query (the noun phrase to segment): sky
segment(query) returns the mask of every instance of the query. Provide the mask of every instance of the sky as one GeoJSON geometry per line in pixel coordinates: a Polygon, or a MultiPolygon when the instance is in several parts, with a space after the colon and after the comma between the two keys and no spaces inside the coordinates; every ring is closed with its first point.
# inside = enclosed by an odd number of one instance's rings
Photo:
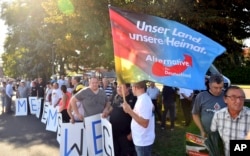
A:
{"type": "Polygon", "coordinates": [[[3,47],[5,38],[7,32],[7,28],[5,24],[4,26],[4,21],[2,20],[0,20],[0,55],[1,55],[3,51],[3,47]]]}
{"type": "MultiPolygon", "coordinates": [[[[4,22],[0,17],[0,56],[1,56],[4,49],[3,48],[5,38],[7,31],[7,27],[4,23],[4,22]]],[[[0,6],[1,4],[1,3],[6,2],[11,2],[14,0],[0,0],[0,6]]]]}

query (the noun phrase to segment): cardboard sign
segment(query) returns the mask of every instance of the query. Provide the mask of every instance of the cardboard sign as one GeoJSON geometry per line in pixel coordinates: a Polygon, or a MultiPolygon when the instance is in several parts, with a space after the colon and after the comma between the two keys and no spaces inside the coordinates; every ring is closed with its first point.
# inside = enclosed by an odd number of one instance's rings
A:
{"type": "Polygon", "coordinates": [[[205,138],[204,138],[201,136],[196,135],[191,133],[186,133],[186,152],[187,156],[209,156],[209,153],[207,149],[204,144],[205,138]]]}
{"type": "Polygon", "coordinates": [[[49,105],[49,102],[45,102],[44,105],[43,114],[42,115],[41,122],[45,124],[46,124],[48,115],[49,107],[50,103],[49,105]]]}
{"type": "Polygon", "coordinates": [[[85,131],[83,126],[83,122],[78,122],[80,123],[73,123],[75,124],[69,123],[62,123],[61,126],[61,132],[60,151],[60,155],[63,156],[77,156],[75,155],[82,156],[87,156],[87,144],[85,135],[85,131]]]}
{"type": "Polygon", "coordinates": [[[15,103],[16,107],[15,105],[16,112],[15,110],[15,116],[27,116],[28,113],[28,109],[27,98],[19,98],[17,99],[16,99],[15,103]]]}
{"type": "Polygon", "coordinates": [[[46,130],[54,132],[56,132],[58,127],[58,105],[55,109],[53,105],[52,107],[50,104],[47,118],[46,130]]]}

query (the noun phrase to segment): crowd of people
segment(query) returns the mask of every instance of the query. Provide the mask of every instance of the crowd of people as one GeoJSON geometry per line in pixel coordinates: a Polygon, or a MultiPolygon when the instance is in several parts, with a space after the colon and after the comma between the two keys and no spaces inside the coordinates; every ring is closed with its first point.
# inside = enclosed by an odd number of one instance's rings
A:
{"type": "Polygon", "coordinates": [[[37,78],[30,82],[26,80],[21,80],[18,86],[13,84],[13,80],[4,81],[0,90],[2,102],[2,113],[11,113],[12,97],[16,91],[16,98],[27,98],[30,96],[34,96],[42,100],[42,107],[45,100],[55,107],[59,105],[59,111],[62,115],[63,122],[83,122],[85,117],[102,113],[103,119],[109,116],[109,120],[112,126],[114,150],[116,156],[150,156],[155,138],[155,122],[159,122],[163,130],[167,128],[167,116],[170,121],[170,130],[174,132],[176,116],[176,104],[177,97],[179,98],[185,122],[183,126],[189,126],[192,120],[200,131],[200,136],[209,138],[213,137],[212,141],[222,140],[224,144],[224,152],[226,156],[229,156],[229,141],[233,139],[237,140],[244,139],[249,139],[250,133],[250,110],[244,106],[245,95],[242,89],[236,86],[231,86],[225,90],[222,75],[212,75],[209,80],[207,89],[195,95],[195,91],[184,88],[178,88],[164,85],[161,92],[157,87],[154,82],[141,81],[133,84],[118,84],[115,82],[111,83],[107,77],[100,80],[96,77],[92,77],[87,80],[81,81],[81,77],[66,78],[62,75],[58,80],[54,79],[45,84],[42,78],[37,78]]]}

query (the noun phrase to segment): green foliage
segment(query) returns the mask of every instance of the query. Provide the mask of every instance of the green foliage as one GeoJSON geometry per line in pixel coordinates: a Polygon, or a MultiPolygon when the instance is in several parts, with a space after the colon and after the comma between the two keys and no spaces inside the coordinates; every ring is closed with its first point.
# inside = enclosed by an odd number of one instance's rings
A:
{"type": "Polygon", "coordinates": [[[237,67],[226,68],[221,72],[228,77],[231,81],[232,84],[249,84],[250,82],[249,78],[250,72],[250,66],[235,66],[237,67]]]}
{"type": "Polygon", "coordinates": [[[250,25],[249,20],[250,1],[240,1],[232,0],[228,1],[206,0],[199,1],[193,0],[146,0],[142,1],[134,0],[110,0],[106,1],[88,0],[14,0],[9,3],[3,3],[2,7],[1,18],[4,19],[9,28],[8,36],[5,43],[4,70],[5,74],[16,76],[29,76],[43,75],[47,77],[52,72],[50,67],[54,64],[56,67],[60,65],[60,69],[56,68],[58,73],[64,73],[68,71],[80,72],[84,69],[92,68],[91,69],[102,66],[110,69],[114,69],[114,61],[112,40],[108,10],[108,4],[131,11],[153,15],[172,20],[185,24],[218,42],[227,48],[227,53],[217,58],[216,62],[223,67],[232,67],[243,62],[239,58],[241,50],[241,44],[239,40],[250,36],[249,28],[245,27],[250,25]],[[24,66],[18,66],[18,60],[10,60],[14,55],[17,48],[20,49],[25,49],[25,53],[21,53],[24,66]],[[52,48],[55,56],[52,60],[52,48]],[[20,75],[19,71],[26,72],[20,75]],[[78,55],[75,50],[80,52],[78,55]]]}

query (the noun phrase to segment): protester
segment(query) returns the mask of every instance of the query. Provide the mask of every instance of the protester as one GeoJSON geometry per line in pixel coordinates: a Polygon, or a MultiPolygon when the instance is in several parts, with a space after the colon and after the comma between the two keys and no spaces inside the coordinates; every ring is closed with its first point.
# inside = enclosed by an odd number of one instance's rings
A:
{"type": "Polygon", "coordinates": [[[218,131],[222,140],[223,139],[225,156],[230,156],[230,140],[243,140],[246,138],[247,134],[250,130],[250,109],[246,107],[244,107],[245,94],[243,90],[240,87],[236,86],[230,86],[230,87],[226,89],[224,96],[224,100],[227,105],[228,106],[216,112],[215,113],[212,120],[211,127],[211,131],[213,132],[218,131]]]}
{"type": "Polygon", "coordinates": [[[82,89],[85,88],[83,84],[81,83],[80,82],[81,78],[80,80],[80,77],[73,77],[72,80],[72,85],[74,86],[72,92],[72,94],[75,94],[82,89]]]}
{"type": "Polygon", "coordinates": [[[135,144],[135,148],[136,150],[137,156],[151,156],[152,146],[154,142],[155,136],[155,122],[154,115],[153,110],[154,112],[154,107],[150,97],[147,95],[146,90],[147,86],[145,81],[135,83],[132,87],[132,91],[135,96],[137,96],[137,100],[134,109],[132,109],[130,105],[125,101],[123,104],[123,108],[125,112],[129,114],[132,118],[131,127],[133,143],[135,144]]]}
{"type": "Polygon", "coordinates": [[[102,78],[102,86],[100,88],[104,90],[106,94],[106,96],[107,96],[109,101],[111,101],[112,96],[113,92],[113,88],[112,88],[108,79],[106,78],[102,78]]]}
{"type": "Polygon", "coordinates": [[[156,87],[154,82],[150,82],[150,84],[146,91],[149,96],[151,99],[154,106],[154,112],[155,112],[157,116],[159,121],[161,121],[161,114],[159,109],[158,108],[158,102],[157,104],[158,97],[160,93],[160,90],[156,87]]]}
{"type": "Polygon", "coordinates": [[[114,99],[112,103],[112,107],[113,109],[110,115],[110,122],[112,126],[114,152],[116,156],[134,156],[135,154],[135,150],[134,145],[132,139],[130,124],[132,119],[130,115],[124,112],[123,107],[122,109],[123,97],[123,92],[126,101],[130,106],[133,110],[136,101],[136,97],[130,92],[130,84],[127,84],[123,85],[121,84],[117,86],[117,93],[114,97],[114,99]]]}
{"type": "Polygon", "coordinates": [[[45,89],[45,85],[42,78],[38,78],[37,89],[37,98],[41,100],[40,114],[39,118],[41,118],[43,113],[44,101],[45,89]]]}
{"type": "Polygon", "coordinates": [[[176,100],[176,96],[177,90],[176,88],[164,85],[162,91],[162,101],[164,108],[162,116],[161,127],[161,129],[165,129],[166,127],[166,116],[169,111],[170,119],[170,130],[173,131],[175,126],[175,114],[176,100]]]}
{"type": "Polygon", "coordinates": [[[29,94],[30,91],[25,82],[25,80],[21,80],[20,83],[19,87],[17,88],[16,97],[19,98],[28,98],[29,94]]]}
{"type": "MultiPolygon", "coordinates": [[[[27,99],[27,103],[28,103],[28,99],[30,91],[30,89],[26,84],[25,80],[21,80],[19,85],[17,89],[16,96],[18,98],[26,98],[27,99]]],[[[29,105],[27,105],[27,109],[28,115],[30,113],[30,109],[29,105]]]]}
{"type": "Polygon", "coordinates": [[[83,120],[83,118],[101,113],[102,113],[102,117],[107,118],[110,112],[111,112],[112,108],[109,101],[108,103],[108,100],[106,94],[104,91],[104,90],[98,88],[98,78],[94,77],[93,76],[90,80],[90,83],[88,88],[83,89],[73,96],[70,101],[73,110],[76,114],[78,119],[83,120]],[[76,106],[77,101],[82,101],[83,103],[84,116],[79,113],[78,111],[77,104],[76,106]]]}
{"type": "Polygon", "coordinates": [[[36,81],[32,81],[31,83],[30,96],[35,97],[37,97],[37,88],[38,90],[37,86],[37,82],[36,81]]]}
{"type": "Polygon", "coordinates": [[[2,113],[5,113],[6,101],[6,82],[2,82],[2,87],[0,89],[1,96],[2,108],[2,113]]]}
{"type": "Polygon", "coordinates": [[[57,79],[58,86],[60,89],[62,85],[66,85],[67,87],[67,81],[65,80],[65,76],[63,75],[62,74],[58,80],[57,79]]]}
{"type": "Polygon", "coordinates": [[[31,81],[30,85],[30,89],[34,83],[37,84],[38,82],[37,78],[35,78],[35,79],[31,81]]]}
{"type": "Polygon", "coordinates": [[[51,104],[52,93],[53,83],[49,82],[47,82],[45,92],[45,102],[49,102],[51,104]]]}
{"type": "Polygon", "coordinates": [[[59,103],[62,97],[62,93],[61,90],[60,90],[57,82],[55,82],[54,84],[53,82],[52,96],[51,102],[52,106],[57,107],[55,106],[59,105],[59,103]]]}
{"type": "Polygon", "coordinates": [[[192,113],[191,115],[192,107],[192,102],[193,94],[193,90],[182,88],[179,89],[180,99],[181,105],[183,112],[185,120],[185,124],[183,125],[188,126],[189,126],[190,122],[191,124],[192,118],[192,113]]]}
{"type": "MultiPolygon", "coordinates": [[[[70,122],[73,123],[78,122],[82,122],[83,120],[77,117],[77,113],[78,113],[82,116],[84,116],[83,103],[82,101],[77,101],[76,103],[77,111],[79,112],[75,112],[73,111],[71,103],[69,103],[69,105],[67,109],[68,114],[70,118],[70,122]]],[[[84,88],[84,87],[80,82],[80,77],[73,77],[72,82],[72,83],[74,86],[74,88],[72,92],[72,95],[76,94],[78,92],[84,88]]]]}
{"type": "Polygon", "coordinates": [[[13,84],[12,86],[13,80],[8,80],[8,83],[6,87],[6,112],[10,114],[11,112],[12,114],[11,105],[12,107],[12,103],[13,89],[13,84]]]}
{"type": "Polygon", "coordinates": [[[114,98],[117,94],[117,85],[118,85],[116,81],[115,80],[112,84],[111,82],[112,86],[111,84],[112,90],[113,91],[111,96],[110,101],[113,102],[114,98]]]}
{"type": "Polygon", "coordinates": [[[80,82],[86,87],[90,86],[89,85],[89,80],[88,76],[84,74],[83,77],[82,81],[80,82]]]}
{"type": "Polygon", "coordinates": [[[194,102],[194,105],[192,110],[192,114],[195,125],[196,124],[200,131],[201,136],[203,137],[207,137],[207,134],[211,132],[210,127],[212,118],[215,112],[226,106],[225,102],[224,102],[223,98],[224,92],[223,94],[224,81],[222,75],[218,74],[214,75],[210,75],[212,76],[209,78],[209,85],[208,83],[209,89],[206,91],[204,91],[198,94],[194,102]]]}
{"type": "Polygon", "coordinates": [[[219,145],[221,139],[220,138],[218,132],[211,132],[210,128],[212,119],[215,112],[226,106],[226,105],[223,99],[224,91],[223,93],[224,81],[223,76],[220,74],[214,74],[216,75],[211,75],[208,81],[208,90],[202,92],[198,94],[194,102],[193,110],[192,111],[194,123],[196,124],[200,131],[201,136],[207,138],[204,142],[208,149],[209,153],[209,155],[220,155],[221,153],[218,143],[219,145]]]}
{"type": "Polygon", "coordinates": [[[63,122],[69,122],[70,118],[70,116],[68,114],[67,109],[70,101],[71,95],[71,93],[69,92],[67,92],[67,88],[66,85],[62,85],[61,88],[62,93],[62,97],[59,103],[59,112],[62,114],[62,118],[63,122]]]}
{"type": "Polygon", "coordinates": [[[72,77],[70,76],[68,76],[66,77],[67,83],[66,82],[67,86],[65,87],[67,87],[67,91],[71,93],[72,93],[73,89],[74,89],[74,85],[72,83],[72,77]]]}

